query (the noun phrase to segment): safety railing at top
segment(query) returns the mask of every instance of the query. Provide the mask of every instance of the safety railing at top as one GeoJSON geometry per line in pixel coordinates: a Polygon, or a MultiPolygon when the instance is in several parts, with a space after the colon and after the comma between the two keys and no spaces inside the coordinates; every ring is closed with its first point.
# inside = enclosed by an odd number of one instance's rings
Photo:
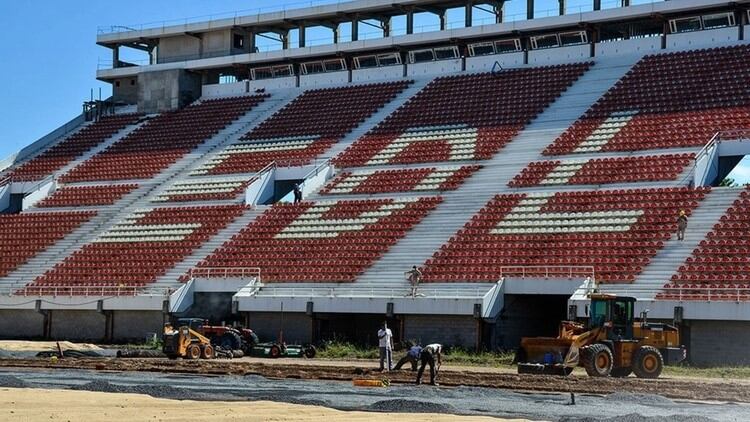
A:
{"type": "Polygon", "coordinates": [[[176,289],[169,287],[145,287],[123,286],[66,286],[38,286],[15,288],[4,288],[0,289],[0,295],[30,297],[45,297],[49,296],[54,297],[102,297],[151,296],[166,297],[172,294],[176,289]]]}
{"type": "Polygon", "coordinates": [[[261,268],[255,267],[197,267],[190,270],[189,274],[191,278],[205,278],[209,279],[214,278],[227,278],[254,279],[259,283],[261,279],[261,268]]]}
{"type": "Polygon", "coordinates": [[[501,278],[515,277],[528,278],[571,278],[589,277],[595,281],[595,270],[593,266],[563,266],[504,266],[500,268],[500,272],[501,278]]]}
{"type": "MultiPolygon", "coordinates": [[[[411,288],[391,288],[363,287],[357,288],[327,287],[285,287],[268,286],[259,297],[300,297],[304,298],[317,297],[366,298],[412,298],[411,288]]],[[[476,299],[483,298],[494,286],[483,287],[455,288],[428,288],[418,287],[416,298],[438,298],[443,297],[453,299],[476,299]]]]}
{"type": "Polygon", "coordinates": [[[705,286],[703,285],[684,285],[664,286],[656,296],[657,299],[666,300],[689,301],[723,301],[746,302],[750,301],[750,285],[741,285],[725,286],[711,285],[705,286]]]}
{"type": "MultiPolygon", "coordinates": [[[[312,0],[303,2],[295,2],[265,7],[209,14],[177,19],[150,22],[131,25],[117,25],[101,26],[97,28],[97,34],[105,34],[129,32],[163,28],[174,26],[198,23],[205,23],[212,24],[216,21],[230,19],[236,20],[241,18],[268,13],[282,12],[310,7],[329,5],[338,5],[340,10],[342,5],[356,3],[352,1],[330,0],[312,0]]],[[[572,5],[565,8],[565,15],[579,14],[593,11],[593,5],[590,3],[586,5],[572,5]]],[[[516,13],[507,13],[503,15],[503,21],[508,22],[527,20],[526,10],[516,13]]],[[[554,8],[535,10],[535,18],[559,16],[559,8],[554,8]]],[[[601,0],[601,9],[608,9],[622,7],[622,0],[601,0]]],[[[664,0],[647,0],[638,2],[637,6],[664,2],[664,0]]]]}

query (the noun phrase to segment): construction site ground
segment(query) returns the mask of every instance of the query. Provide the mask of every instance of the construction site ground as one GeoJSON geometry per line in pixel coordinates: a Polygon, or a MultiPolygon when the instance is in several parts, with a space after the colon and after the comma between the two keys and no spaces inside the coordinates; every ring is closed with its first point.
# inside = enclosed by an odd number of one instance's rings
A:
{"type": "Polygon", "coordinates": [[[229,360],[171,360],[164,358],[118,358],[114,357],[49,359],[24,357],[0,359],[0,387],[18,387],[76,389],[103,392],[140,393],[166,399],[226,401],[268,400],[354,411],[442,413],[542,420],[596,421],[601,420],[621,421],[638,420],[648,417],[690,421],[750,421],[750,380],[701,379],[689,377],[663,377],[657,380],[605,378],[592,378],[578,372],[569,377],[518,375],[509,368],[491,368],[443,365],[439,373],[440,387],[414,386],[415,374],[409,369],[380,374],[375,361],[331,361],[327,360],[242,358],[229,360]],[[385,388],[353,387],[352,379],[388,379],[392,386],[385,388]],[[575,393],[576,405],[571,405],[571,392],[575,393]]]}

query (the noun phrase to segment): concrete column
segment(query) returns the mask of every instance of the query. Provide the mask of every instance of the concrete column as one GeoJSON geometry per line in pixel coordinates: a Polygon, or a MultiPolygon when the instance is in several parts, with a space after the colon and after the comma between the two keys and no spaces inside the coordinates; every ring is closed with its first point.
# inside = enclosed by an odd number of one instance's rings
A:
{"type": "Polygon", "coordinates": [[[534,18],[534,0],[527,0],[527,19],[530,20],[534,18]]]}
{"type": "Polygon", "coordinates": [[[289,32],[287,31],[279,35],[282,42],[282,49],[285,50],[289,49],[289,32]]]}
{"type": "Polygon", "coordinates": [[[351,33],[352,41],[358,41],[358,39],[359,19],[355,17],[352,21],[352,26],[351,33]]]}
{"type": "Polygon", "coordinates": [[[385,38],[390,36],[391,22],[391,18],[387,18],[387,19],[381,21],[381,27],[383,31],[383,37],[385,38]]]}
{"type": "Polygon", "coordinates": [[[332,28],[333,42],[335,44],[337,44],[339,42],[340,34],[340,26],[338,23],[332,28]]]}
{"type": "Polygon", "coordinates": [[[256,51],[256,35],[254,31],[250,30],[251,31],[247,31],[247,37],[248,49],[250,53],[255,53],[256,51]]]}
{"type": "Polygon", "coordinates": [[[630,5],[630,0],[622,0],[622,6],[625,7],[629,7],[630,5]]]}
{"type": "Polygon", "coordinates": [[[411,10],[406,13],[406,34],[413,34],[414,30],[414,14],[411,10]]]}
{"type": "Polygon", "coordinates": [[[565,0],[558,0],[559,6],[559,15],[561,16],[565,15],[565,9],[566,4],[565,0]]]}
{"type": "Polygon", "coordinates": [[[303,48],[305,47],[306,37],[306,30],[305,25],[304,23],[300,23],[298,27],[298,44],[299,48],[303,48]]]}
{"type": "Polygon", "coordinates": [[[600,10],[601,10],[601,0],[593,0],[593,10],[597,11],[600,10]]]}
{"type": "Polygon", "coordinates": [[[473,1],[468,1],[465,7],[465,27],[471,27],[473,22],[473,1]]]}
{"type": "Polygon", "coordinates": [[[495,18],[496,23],[501,23],[503,22],[504,8],[504,2],[502,5],[498,6],[497,5],[493,7],[495,18]]]}
{"type": "Polygon", "coordinates": [[[438,16],[439,16],[440,24],[440,30],[446,30],[447,24],[447,20],[446,11],[444,10],[442,10],[438,16]]]}
{"type": "Polygon", "coordinates": [[[119,45],[115,45],[112,50],[112,56],[113,68],[118,68],[119,66],[119,45]]]}

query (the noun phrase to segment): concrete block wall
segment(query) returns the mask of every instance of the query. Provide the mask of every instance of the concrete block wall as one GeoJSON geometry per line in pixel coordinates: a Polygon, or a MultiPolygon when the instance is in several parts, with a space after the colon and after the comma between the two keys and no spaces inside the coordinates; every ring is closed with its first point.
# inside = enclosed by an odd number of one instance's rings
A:
{"type": "Polygon", "coordinates": [[[180,69],[169,70],[139,73],[138,78],[138,110],[143,113],[156,113],[183,107],[201,96],[202,78],[199,74],[180,69]]]}
{"type": "Polygon", "coordinates": [[[404,338],[408,340],[415,340],[424,345],[431,343],[440,343],[447,347],[453,347],[458,346],[473,350],[475,348],[477,339],[477,320],[472,317],[466,316],[419,315],[406,315],[404,318],[404,338]]]}
{"type": "Polygon", "coordinates": [[[156,333],[157,338],[161,336],[166,319],[163,313],[159,311],[118,311],[113,312],[113,339],[117,342],[141,342],[145,340],[148,333],[156,333]]]}
{"type": "MultiPolygon", "coordinates": [[[[283,315],[283,329],[285,342],[289,344],[302,343],[308,343],[312,341],[312,319],[305,313],[285,313],[283,315]]],[[[282,325],[281,313],[262,313],[254,312],[246,314],[246,324],[250,328],[257,334],[262,342],[276,340],[282,325]]]]}
{"type": "Polygon", "coordinates": [[[50,336],[52,340],[83,341],[101,341],[105,336],[105,329],[106,319],[104,315],[95,311],[85,310],[50,310],[51,326],[50,336]]]}
{"type": "Polygon", "coordinates": [[[0,311],[0,339],[27,339],[42,338],[44,334],[44,316],[34,310],[10,310],[4,309],[0,311]]]}
{"type": "Polygon", "coordinates": [[[750,351],[748,347],[750,343],[750,321],[704,321],[693,320],[688,322],[689,337],[687,346],[689,350],[689,358],[692,364],[700,366],[715,366],[750,365],[750,351]]]}

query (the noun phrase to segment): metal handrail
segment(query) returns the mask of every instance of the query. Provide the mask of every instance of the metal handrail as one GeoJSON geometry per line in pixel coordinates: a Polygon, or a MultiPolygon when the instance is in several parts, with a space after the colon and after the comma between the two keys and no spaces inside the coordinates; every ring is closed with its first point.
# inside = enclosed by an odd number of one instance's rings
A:
{"type": "Polygon", "coordinates": [[[706,287],[697,285],[671,285],[663,287],[656,297],[662,296],[662,299],[668,300],[672,297],[678,301],[691,300],[722,301],[726,301],[730,300],[738,302],[745,301],[750,301],[750,285],[728,286],[719,286],[711,285],[706,287]]]}
{"type": "Polygon", "coordinates": [[[572,278],[575,276],[588,276],[595,281],[595,270],[593,266],[579,266],[557,265],[525,266],[520,265],[516,266],[504,266],[500,268],[500,277],[504,278],[516,276],[520,273],[521,278],[535,277],[554,278],[565,277],[572,278]]]}
{"type": "Polygon", "coordinates": [[[253,278],[260,282],[261,274],[261,268],[257,267],[197,267],[190,269],[189,274],[191,278],[252,278],[253,278]]]}
{"type": "Polygon", "coordinates": [[[11,296],[36,297],[51,296],[55,297],[62,296],[94,296],[98,297],[115,296],[119,297],[126,296],[159,296],[166,297],[172,294],[176,289],[169,287],[146,287],[124,286],[68,286],[62,285],[60,286],[29,286],[18,288],[0,288],[0,295],[11,296]]]}
{"type": "MultiPolygon", "coordinates": [[[[262,297],[337,297],[390,298],[411,297],[411,288],[392,288],[386,287],[382,288],[372,287],[350,288],[328,287],[272,287],[274,288],[264,290],[262,297]]],[[[474,299],[483,298],[492,288],[488,286],[484,289],[479,287],[471,288],[454,289],[450,288],[425,288],[421,287],[418,289],[419,297],[423,298],[427,297],[429,298],[448,297],[452,299],[461,298],[474,299]]]]}

